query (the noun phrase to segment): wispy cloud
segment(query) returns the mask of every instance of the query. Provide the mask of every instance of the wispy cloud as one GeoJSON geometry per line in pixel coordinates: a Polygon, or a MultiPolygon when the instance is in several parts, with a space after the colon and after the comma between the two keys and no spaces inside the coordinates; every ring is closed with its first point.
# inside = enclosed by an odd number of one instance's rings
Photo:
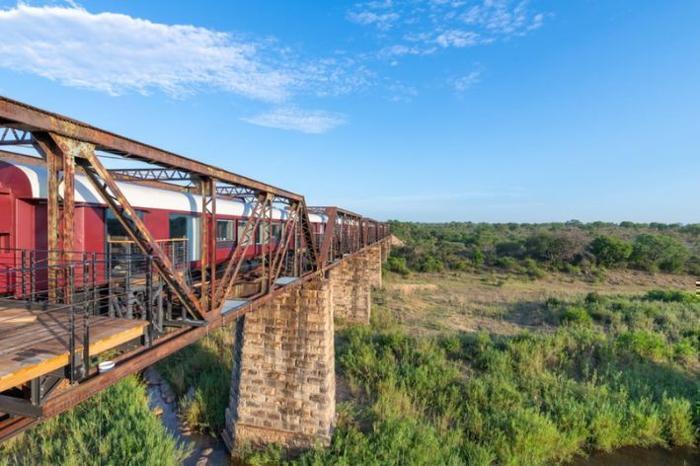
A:
{"type": "Polygon", "coordinates": [[[380,49],[379,56],[386,58],[409,55],[426,55],[434,53],[441,49],[473,47],[524,35],[542,26],[545,18],[544,13],[531,11],[528,0],[406,0],[399,2],[386,1],[382,2],[372,1],[357,3],[349,11],[347,16],[351,21],[365,26],[377,28],[381,33],[379,37],[390,44],[380,49]]]}
{"type": "Polygon", "coordinates": [[[166,25],[115,13],[94,14],[78,7],[34,7],[18,3],[16,7],[0,11],[0,28],[2,35],[0,42],[0,67],[32,73],[71,86],[93,89],[115,95],[133,91],[146,94],[157,89],[175,97],[190,94],[202,88],[213,88],[264,101],[281,101],[288,97],[296,77],[287,71],[275,69],[260,56],[259,44],[241,39],[228,34],[188,25],[166,25]]]}
{"type": "Polygon", "coordinates": [[[393,25],[395,21],[399,19],[399,15],[395,13],[378,13],[365,10],[366,11],[352,12],[348,12],[347,16],[349,20],[362,25],[374,25],[380,29],[388,29],[393,25]]]}
{"type": "MultiPolygon", "coordinates": [[[[362,63],[345,55],[309,59],[272,38],[261,39],[189,25],[164,24],[117,13],[93,13],[73,4],[66,6],[31,6],[20,3],[15,6],[0,10],[0,68],[34,74],[68,86],[101,91],[115,96],[134,92],[146,95],[159,92],[178,98],[204,91],[224,92],[249,99],[289,107],[289,103],[305,96],[326,97],[352,93],[371,85],[375,75],[362,63]]],[[[275,110],[269,114],[289,123],[267,126],[293,128],[310,133],[338,124],[337,120],[316,111],[285,113],[275,110]],[[293,117],[301,123],[292,124],[293,117]]]]}
{"type": "Polygon", "coordinates": [[[260,126],[288,130],[299,131],[304,133],[315,134],[324,133],[336,127],[345,123],[345,119],[343,115],[319,110],[307,110],[291,107],[280,107],[268,112],[261,113],[250,117],[241,118],[243,121],[260,126]]]}
{"type": "Polygon", "coordinates": [[[465,75],[450,79],[449,83],[454,89],[458,93],[463,93],[470,89],[474,86],[480,82],[481,78],[482,71],[479,67],[465,75]]]}

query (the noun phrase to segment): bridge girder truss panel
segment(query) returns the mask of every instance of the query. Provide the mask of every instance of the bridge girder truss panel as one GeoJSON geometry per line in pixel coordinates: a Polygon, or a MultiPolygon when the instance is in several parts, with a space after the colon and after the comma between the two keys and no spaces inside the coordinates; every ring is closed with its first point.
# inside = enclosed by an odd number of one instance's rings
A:
{"type": "Polygon", "coordinates": [[[98,150],[171,169],[181,170],[192,175],[215,178],[222,182],[245,187],[257,191],[270,193],[277,196],[298,201],[304,200],[301,195],[282,189],[185,157],[103,130],[61,115],[45,111],[5,97],[0,96],[0,126],[11,126],[33,132],[49,132],[72,139],[89,143],[98,150]]]}
{"type": "Polygon", "coordinates": [[[68,148],[75,147],[81,147],[79,156],[76,160],[85,173],[89,181],[112,211],[127,233],[144,254],[152,258],[152,262],[162,278],[169,286],[180,301],[182,305],[192,316],[196,320],[201,320],[204,316],[203,310],[198,299],[193,290],[176,271],[168,256],[164,253],[134,209],[124,195],[109,171],[102,164],[95,153],[94,146],[57,135],[51,134],[52,139],[59,141],[68,148]]]}

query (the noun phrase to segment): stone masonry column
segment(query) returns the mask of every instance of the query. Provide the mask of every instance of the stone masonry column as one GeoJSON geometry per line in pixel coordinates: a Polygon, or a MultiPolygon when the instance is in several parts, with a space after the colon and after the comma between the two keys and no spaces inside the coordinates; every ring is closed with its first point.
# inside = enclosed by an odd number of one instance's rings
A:
{"type": "Polygon", "coordinates": [[[383,243],[379,243],[368,248],[365,253],[367,256],[367,266],[369,270],[369,277],[371,286],[375,288],[382,288],[382,275],[383,253],[383,243]]]}
{"type": "Polygon", "coordinates": [[[238,449],[247,444],[257,447],[270,443],[278,443],[293,450],[309,448],[317,442],[329,444],[335,417],[335,381],[333,304],[332,287],[327,279],[315,278],[283,294],[237,320],[235,328],[234,366],[229,407],[226,411],[226,429],[224,437],[234,455],[238,449]]]}
{"type": "Polygon", "coordinates": [[[381,264],[379,258],[380,254],[379,250],[373,247],[353,256],[345,258],[338,266],[330,270],[328,274],[333,289],[334,311],[336,316],[350,323],[368,324],[370,320],[371,302],[371,286],[381,286],[381,264]]]}
{"type": "Polygon", "coordinates": [[[391,248],[391,240],[387,238],[383,240],[379,243],[381,248],[381,259],[382,263],[385,263],[388,259],[390,254],[391,248]]]}

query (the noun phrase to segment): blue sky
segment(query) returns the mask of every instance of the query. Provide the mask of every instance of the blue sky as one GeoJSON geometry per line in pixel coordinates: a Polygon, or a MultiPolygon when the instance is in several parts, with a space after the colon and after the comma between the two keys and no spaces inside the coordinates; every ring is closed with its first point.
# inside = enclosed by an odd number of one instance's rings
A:
{"type": "Polygon", "coordinates": [[[0,1],[0,94],[88,121],[92,124],[304,194],[310,204],[336,204],[374,217],[426,221],[470,220],[532,222],[575,219],[583,220],[697,222],[700,187],[700,1],[633,1],[379,0],[363,2],[275,1],[198,2],[132,1],[0,1]]]}

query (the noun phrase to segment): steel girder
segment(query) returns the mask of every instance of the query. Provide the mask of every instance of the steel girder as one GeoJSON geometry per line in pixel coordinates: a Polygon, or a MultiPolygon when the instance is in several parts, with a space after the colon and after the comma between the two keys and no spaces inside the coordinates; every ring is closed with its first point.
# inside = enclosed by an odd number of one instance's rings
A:
{"type": "Polygon", "coordinates": [[[200,250],[201,277],[200,282],[200,299],[202,308],[209,312],[213,309],[216,286],[216,201],[217,194],[216,189],[216,180],[209,178],[203,178],[199,180],[202,205],[202,211],[199,218],[201,235],[200,250]]]}
{"type": "Polygon", "coordinates": [[[64,303],[70,303],[71,297],[67,289],[67,265],[71,260],[71,254],[74,249],[74,230],[75,158],[81,151],[90,149],[90,146],[83,143],[76,145],[67,144],[62,138],[45,133],[37,133],[32,139],[37,150],[46,160],[48,180],[47,201],[48,292],[50,302],[56,303],[58,298],[58,290],[60,286],[64,287],[62,299],[64,303]],[[63,184],[63,192],[61,197],[60,188],[63,184]]]}
{"type": "Polygon", "coordinates": [[[215,309],[221,306],[230,292],[241,268],[244,258],[251,245],[255,245],[255,239],[254,235],[262,218],[263,218],[268,209],[271,209],[271,196],[268,194],[260,194],[245,225],[243,234],[238,237],[236,245],[232,252],[227,262],[225,270],[216,289],[215,302],[215,309]]]}
{"type": "Polygon", "coordinates": [[[206,164],[130,139],[115,134],[58,114],[45,111],[5,97],[0,96],[0,126],[20,127],[31,132],[44,131],[93,144],[96,149],[113,154],[170,168],[182,170],[192,175],[215,178],[223,183],[238,185],[277,196],[302,202],[303,196],[206,164]]]}
{"type": "MultiPolygon", "coordinates": [[[[102,164],[92,148],[82,151],[78,163],[83,169],[91,183],[109,206],[130,237],[145,255],[151,257],[154,265],[163,279],[170,287],[183,306],[192,316],[196,320],[204,320],[204,314],[203,309],[193,290],[175,270],[170,260],[160,247],[128,201],[109,172],[102,164]]],[[[62,139],[69,141],[66,137],[62,139]]]]}

